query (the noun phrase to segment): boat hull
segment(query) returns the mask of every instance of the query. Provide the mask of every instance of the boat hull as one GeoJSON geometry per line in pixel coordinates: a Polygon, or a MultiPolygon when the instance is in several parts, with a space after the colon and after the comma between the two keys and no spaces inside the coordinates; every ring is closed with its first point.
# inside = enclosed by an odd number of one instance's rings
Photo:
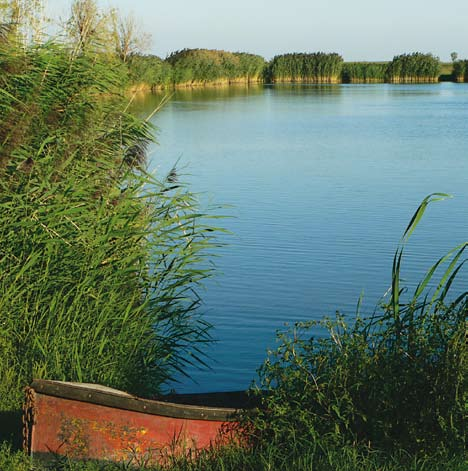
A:
{"type": "MultiPolygon", "coordinates": [[[[47,459],[61,454],[74,459],[89,459],[119,461],[137,464],[160,463],[174,456],[191,455],[202,449],[225,444],[234,439],[237,425],[235,408],[180,404],[174,402],[145,400],[118,391],[91,385],[80,385],[48,381],[34,381],[27,393],[25,437],[25,446],[32,456],[47,459]]],[[[173,395],[170,400],[177,399],[173,395]]]]}

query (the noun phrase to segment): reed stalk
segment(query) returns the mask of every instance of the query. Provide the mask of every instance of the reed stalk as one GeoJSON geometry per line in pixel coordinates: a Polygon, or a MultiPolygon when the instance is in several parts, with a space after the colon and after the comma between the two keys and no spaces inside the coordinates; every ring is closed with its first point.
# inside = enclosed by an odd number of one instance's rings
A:
{"type": "Polygon", "coordinates": [[[215,232],[198,208],[196,197],[172,175],[159,182],[145,171],[145,151],[153,136],[151,126],[126,112],[127,102],[116,92],[120,87],[120,71],[113,60],[89,48],[78,53],[68,45],[50,43],[19,49],[9,40],[0,44],[0,277],[0,410],[13,410],[21,407],[23,387],[35,378],[101,383],[143,395],[155,394],[174,373],[184,372],[187,363],[203,364],[202,345],[209,340],[209,325],[199,316],[197,286],[213,271],[206,262],[215,232]]]}

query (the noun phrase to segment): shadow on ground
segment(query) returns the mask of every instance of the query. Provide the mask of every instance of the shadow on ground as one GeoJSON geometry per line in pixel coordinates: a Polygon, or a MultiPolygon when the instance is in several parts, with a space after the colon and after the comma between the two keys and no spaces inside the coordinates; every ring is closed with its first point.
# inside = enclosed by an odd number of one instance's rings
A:
{"type": "Polygon", "coordinates": [[[11,444],[13,449],[18,450],[22,448],[22,411],[0,411],[0,443],[7,442],[11,444]]]}

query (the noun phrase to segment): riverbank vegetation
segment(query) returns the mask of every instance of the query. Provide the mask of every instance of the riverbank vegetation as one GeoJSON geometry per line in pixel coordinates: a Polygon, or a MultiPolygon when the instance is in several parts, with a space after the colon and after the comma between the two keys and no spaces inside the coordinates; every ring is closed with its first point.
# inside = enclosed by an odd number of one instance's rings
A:
{"type": "Polygon", "coordinates": [[[343,68],[342,79],[343,83],[381,83],[385,82],[392,83],[431,83],[439,81],[442,72],[447,76],[447,67],[445,66],[443,71],[439,59],[431,54],[414,53],[395,56],[392,61],[387,63],[361,62],[345,63],[343,68]]]}
{"type": "Polygon", "coordinates": [[[328,53],[318,52],[316,53],[299,53],[287,54],[275,56],[269,64],[265,74],[267,80],[273,82],[293,82],[316,83],[337,83],[340,79],[343,62],[343,58],[339,54],[333,53],[328,53]]]}
{"type": "Polygon", "coordinates": [[[458,60],[453,63],[453,80],[457,82],[468,82],[468,60],[458,60]]]}
{"type": "Polygon", "coordinates": [[[263,79],[263,71],[265,67],[265,60],[261,57],[256,55],[244,53],[232,53],[228,52],[202,49],[186,49],[171,54],[166,60],[173,68],[173,83],[178,86],[187,86],[208,84],[239,83],[244,83],[257,82],[263,79]]]}
{"type": "Polygon", "coordinates": [[[366,62],[349,62],[344,64],[342,71],[341,78],[342,82],[347,83],[381,83],[385,82],[388,63],[366,62]]]}
{"type": "Polygon", "coordinates": [[[131,89],[153,89],[202,86],[257,82],[272,83],[286,82],[319,83],[431,83],[441,80],[463,81],[464,69],[463,61],[458,61],[453,64],[455,68],[452,76],[452,64],[443,64],[434,55],[418,53],[397,55],[391,62],[344,62],[341,56],[335,53],[293,53],[276,56],[269,62],[257,55],[204,49],[186,49],[174,53],[164,60],[155,56],[145,56],[138,54],[130,56],[127,63],[127,80],[131,89]]]}
{"type": "Polygon", "coordinates": [[[429,83],[438,82],[441,69],[441,64],[439,59],[431,54],[415,53],[410,54],[402,54],[394,57],[387,67],[386,74],[387,81],[391,83],[429,83]]]}
{"type": "MultiPolygon", "coordinates": [[[[93,0],[76,0],[72,6],[71,16],[65,28],[69,43],[82,50],[88,48],[90,43],[103,56],[113,63],[113,67],[119,70],[121,88],[135,91],[212,85],[247,84],[255,82],[354,83],[373,83],[378,82],[401,83],[433,83],[451,76],[451,71],[445,65],[443,70],[439,59],[431,54],[417,52],[395,56],[391,62],[353,62],[345,63],[339,54],[321,52],[293,53],[278,55],[269,61],[258,55],[243,52],[203,49],[185,49],[174,52],[164,59],[151,55],[143,54],[150,44],[149,35],[140,31],[134,17],[123,18],[115,9],[106,12],[100,11],[93,0]]],[[[37,25],[38,19],[33,13],[35,8],[25,9],[24,5],[20,16],[28,19],[31,31],[23,36],[28,37],[36,36],[41,27],[37,25]]],[[[460,68],[464,61],[455,61],[454,65],[460,68]]],[[[456,72],[454,78],[460,80],[462,73],[456,72]]]]}
{"type": "Polygon", "coordinates": [[[136,54],[129,57],[127,64],[127,78],[130,89],[152,90],[168,88],[182,88],[212,85],[246,84],[263,81],[263,75],[266,63],[264,59],[257,55],[245,53],[234,53],[216,50],[198,49],[187,49],[173,53],[164,61],[156,56],[145,56],[136,54]]]}
{"type": "MultiPolygon", "coordinates": [[[[402,283],[401,275],[406,245],[429,205],[446,197],[442,194],[434,194],[425,199],[415,213],[402,238],[393,260],[391,289],[371,317],[348,320],[339,316],[318,323],[327,334],[314,337],[312,331],[317,332],[317,323],[300,323],[278,334],[279,347],[271,352],[259,372],[258,389],[251,390],[263,398],[259,408],[240,417],[241,425],[239,431],[250,446],[234,446],[203,451],[190,457],[173,457],[166,466],[148,466],[138,461],[119,464],[88,462],[75,462],[60,457],[48,468],[73,471],[116,471],[130,468],[160,470],[259,470],[378,471],[465,471],[468,465],[467,444],[468,360],[467,329],[468,293],[451,292],[454,282],[465,264],[467,243],[460,244],[431,266],[416,288],[410,292],[402,283]]],[[[4,445],[0,452],[0,462],[3,471],[26,470],[31,464],[28,458],[4,445]]]]}
{"type": "MultiPolygon", "coordinates": [[[[5,417],[18,417],[24,388],[34,377],[71,381],[95,382],[143,395],[153,396],[173,374],[183,372],[188,362],[201,364],[203,344],[209,340],[209,326],[200,315],[197,288],[211,273],[207,259],[215,243],[216,230],[198,207],[196,196],[179,182],[176,170],[157,180],[145,171],[145,150],[153,138],[151,125],[127,113],[128,100],[120,94],[126,76],[129,64],[149,74],[161,74],[154,84],[205,84],[214,82],[259,80],[266,64],[259,56],[198,50],[177,52],[166,61],[110,49],[102,42],[105,31],[94,34],[105,21],[91,0],[76,1],[63,43],[39,41],[36,17],[18,14],[17,2],[2,3],[0,37],[0,398],[0,436],[9,436],[5,417]]],[[[267,356],[252,394],[267,390],[260,408],[241,417],[241,432],[250,446],[208,450],[190,458],[173,458],[171,470],[378,470],[383,471],[466,470],[468,400],[467,293],[450,292],[464,264],[467,244],[460,245],[436,262],[412,294],[405,290],[400,275],[406,243],[429,204],[445,195],[434,195],[424,200],[409,224],[392,263],[392,289],[371,318],[352,321],[339,317],[319,323],[324,335],[316,339],[311,333],[312,323],[299,324],[279,334],[279,348],[267,356]]],[[[344,64],[339,54],[277,55],[268,74],[279,79],[338,81],[344,64]]],[[[391,77],[434,78],[437,59],[419,55],[394,59],[391,77]]],[[[135,465],[148,470],[144,463],[77,463],[59,458],[46,469],[69,470],[123,470],[135,465]]],[[[9,471],[30,470],[33,465],[29,457],[11,449],[11,443],[0,446],[0,470],[9,471]]]]}
{"type": "Polygon", "coordinates": [[[23,453],[12,451],[7,445],[0,449],[0,470],[6,471],[74,471],[215,471],[363,471],[466,471],[468,462],[461,456],[442,455],[429,457],[414,457],[403,452],[397,453],[393,456],[367,449],[360,450],[356,447],[347,446],[339,448],[333,448],[316,444],[306,449],[295,449],[293,443],[281,450],[274,444],[266,444],[262,449],[225,448],[200,453],[196,458],[188,459],[181,458],[175,459],[166,467],[150,466],[143,463],[101,463],[92,461],[78,462],[57,457],[55,461],[46,466],[35,463],[23,453]]]}
{"type": "Polygon", "coordinates": [[[175,172],[157,180],[145,171],[145,150],[152,138],[152,126],[127,113],[128,101],[119,94],[121,70],[114,58],[102,53],[101,44],[82,32],[80,38],[62,42],[26,42],[16,26],[6,22],[0,44],[0,234],[0,313],[0,413],[21,409],[24,388],[34,377],[100,383],[143,394],[154,394],[170,376],[183,370],[186,363],[200,361],[200,347],[208,338],[208,325],[198,314],[197,285],[212,272],[204,261],[212,244],[214,229],[206,226],[195,197],[178,180],[175,172]]]}

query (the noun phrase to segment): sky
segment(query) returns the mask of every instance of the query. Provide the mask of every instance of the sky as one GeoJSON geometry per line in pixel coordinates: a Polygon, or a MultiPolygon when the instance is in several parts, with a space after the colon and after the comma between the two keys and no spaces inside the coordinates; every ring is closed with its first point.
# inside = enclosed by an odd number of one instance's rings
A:
{"type": "MultiPolygon", "coordinates": [[[[391,60],[393,56],[405,52],[432,52],[444,61],[450,61],[450,52],[457,51],[460,58],[468,58],[468,0],[289,0],[98,0],[103,8],[116,7],[124,14],[133,14],[144,31],[151,34],[152,44],[148,52],[164,58],[173,51],[185,48],[204,48],[257,53],[268,59],[277,54],[288,52],[338,52],[348,61],[367,60],[371,61],[391,60]]],[[[47,0],[49,13],[64,18],[69,10],[70,0],[47,0]]]]}

